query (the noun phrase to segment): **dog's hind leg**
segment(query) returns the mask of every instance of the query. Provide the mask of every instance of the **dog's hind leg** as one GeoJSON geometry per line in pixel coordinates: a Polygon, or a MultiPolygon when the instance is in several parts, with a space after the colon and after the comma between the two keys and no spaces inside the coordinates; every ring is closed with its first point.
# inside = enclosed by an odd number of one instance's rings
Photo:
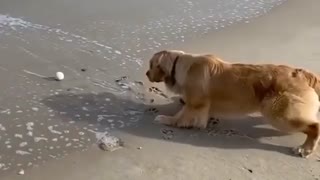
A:
{"type": "Polygon", "coordinates": [[[315,123],[307,126],[303,132],[304,133],[308,136],[307,137],[305,141],[302,145],[295,148],[293,148],[294,153],[301,156],[306,158],[313,153],[316,149],[319,142],[320,137],[319,134],[320,128],[319,123],[315,123]]]}
{"type": "Polygon", "coordinates": [[[301,132],[307,135],[305,142],[301,145],[293,149],[295,154],[299,155],[305,158],[309,157],[315,150],[317,148],[320,137],[320,123],[317,118],[317,114],[319,106],[318,96],[316,94],[314,90],[307,90],[302,93],[297,93],[293,94],[287,93],[283,93],[263,100],[261,113],[268,119],[271,125],[280,130],[286,132],[301,132]]]}

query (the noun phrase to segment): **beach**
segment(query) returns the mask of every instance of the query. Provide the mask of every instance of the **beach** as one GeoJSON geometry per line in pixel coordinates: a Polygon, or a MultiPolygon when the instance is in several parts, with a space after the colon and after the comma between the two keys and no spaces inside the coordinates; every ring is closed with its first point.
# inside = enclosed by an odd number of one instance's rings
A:
{"type": "Polygon", "coordinates": [[[129,179],[180,179],[259,180],[292,179],[311,180],[320,179],[319,149],[311,158],[305,159],[292,155],[291,148],[300,145],[306,137],[302,134],[284,134],[272,128],[263,118],[256,116],[212,120],[207,130],[181,129],[165,126],[152,122],[156,114],[174,114],[181,106],[172,95],[160,84],[151,84],[145,76],[149,58],[157,51],[165,49],[177,49],[193,53],[212,53],[229,62],[286,64],[309,69],[319,73],[320,11],[320,2],[316,0],[258,1],[249,0],[231,1],[214,0],[189,1],[185,0],[167,1],[151,1],[137,0],[124,3],[120,1],[56,1],[48,2],[37,0],[30,0],[23,2],[4,0],[0,7],[0,102],[0,180],[46,180],[129,179]],[[123,147],[111,152],[99,149],[97,142],[105,133],[123,140],[123,147]],[[60,81],[54,79],[56,72],[63,72],[65,77],[60,81]]]}

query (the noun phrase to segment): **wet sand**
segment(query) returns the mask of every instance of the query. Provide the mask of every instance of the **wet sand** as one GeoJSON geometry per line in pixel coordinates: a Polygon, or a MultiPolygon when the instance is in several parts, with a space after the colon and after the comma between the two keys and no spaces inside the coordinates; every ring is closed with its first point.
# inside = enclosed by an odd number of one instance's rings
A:
{"type": "MultiPolygon", "coordinates": [[[[268,13],[257,18],[243,7],[250,6],[242,2],[234,17],[245,15],[238,23],[235,19],[221,21],[230,13],[222,14],[232,7],[237,7],[235,1],[228,4],[217,1],[222,7],[201,14],[196,11],[206,9],[210,2],[202,1],[198,5],[188,1],[177,1],[178,8],[165,6],[168,2],[159,3],[155,2],[130,4],[137,13],[132,13],[130,17],[124,15],[125,10],[119,11],[112,10],[121,7],[119,3],[104,4],[106,8],[97,8],[91,3],[80,2],[72,11],[67,11],[73,4],[64,5],[66,16],[56,13],[55,8],[61,7],[61,2],[57,1],[50,4],[50,8],[39,8],[49,5],[34,0],[33,6],[26,4],[26,9],[42,9],[38,11],[24,11],[16,7],[14,1],[6,1],[0,8],[0,14],[10,13],[10,17],[26,16],[26,19],[10,19],[11,24],[0,25],[0,53],[5,60],[0,60],[1,88],[1,103],[0,140],[2,144],[0,162],[4,164],[1,170],[1,179],[42,179],[84,179],[273,179],[320,179],[320,167],[316,154],[307,160],[292,155],[290,148],[299,145],[304,140],[304,136],[300,134],[289,135],[278,132],[265,123],[260,117],[245,117],[237,119],[226,119],[214,120],[207,130],[183,130],[154,124],[152,121],[156,113],[172,114],[179,108],[179,104],[166,97],[149,92],[148,88],[152,85],[146,81],[144,75],[147,59],[153,52],[162,48],[173,48],[197,53],[212,52],[231,62],[283,63],[304,67],[317,71],[320,55],[318,46],[320,38],[319,2],[315,0],[304,2],[297,0],[290,0],[279,6],[275,7],[268,13]],[[124,140],[124,147],[114,152],[103,152],[96,146],[96,132],[108,132],[124,140]],[[49,80],[58,71],[63,71],[67,78],[60,82],[49,80]],[[164,11],[142,12],[147,7],[153,7],[154,3],[162,7],[164,11]],[[196,17],[207,17],[221,13],[223,17],[202,19],[196,17]],[[16,175],[20,169],[25,169],[25,175],[16,175]],[[186,16],[186,26],[178,24],[186,16]],[[148,16],[143,14],[152,12],[155,14],[148,16]],[[153,112],[153,108],[160,112],[153,112]]],[[[263,11],[259,5],[251,5],[254,12],[263,11]]],[[[264,3],[261,7],[269,7],[264,3]]]]}

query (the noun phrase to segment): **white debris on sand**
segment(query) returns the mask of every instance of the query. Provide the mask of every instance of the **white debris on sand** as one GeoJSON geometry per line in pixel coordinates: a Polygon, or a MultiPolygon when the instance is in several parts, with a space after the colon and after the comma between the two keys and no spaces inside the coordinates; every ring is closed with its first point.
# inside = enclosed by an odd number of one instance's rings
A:
{"type": "Polygon", "coordinates": [[[124,143],[121,139],[111,135],[107,132],[100,132],[90,131],[94,133],[95,133],[97,139],[97,143],[100,149],[104,150],[105,151],[109,151],[111,152],[122,148],[124,144],[124,143]]]}
{"type": "Polygon", "coordinates": [[[23,169],[21,169],[18,173],[18,175],[24,175],[25,173],[23,169]]]}

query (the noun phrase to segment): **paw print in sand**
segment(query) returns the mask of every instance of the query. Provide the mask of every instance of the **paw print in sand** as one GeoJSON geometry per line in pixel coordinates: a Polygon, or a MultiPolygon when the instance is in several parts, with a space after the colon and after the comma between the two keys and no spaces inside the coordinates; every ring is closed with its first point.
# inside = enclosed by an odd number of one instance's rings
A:
{"type": "Polygon", "coordinates": [[[150,92],[163,97],[165,98],[169,98],[168,97],[166,94],[165,95],[163,91],[156,87],[150,87],[149,89],[149,93],[150,92]]]}

